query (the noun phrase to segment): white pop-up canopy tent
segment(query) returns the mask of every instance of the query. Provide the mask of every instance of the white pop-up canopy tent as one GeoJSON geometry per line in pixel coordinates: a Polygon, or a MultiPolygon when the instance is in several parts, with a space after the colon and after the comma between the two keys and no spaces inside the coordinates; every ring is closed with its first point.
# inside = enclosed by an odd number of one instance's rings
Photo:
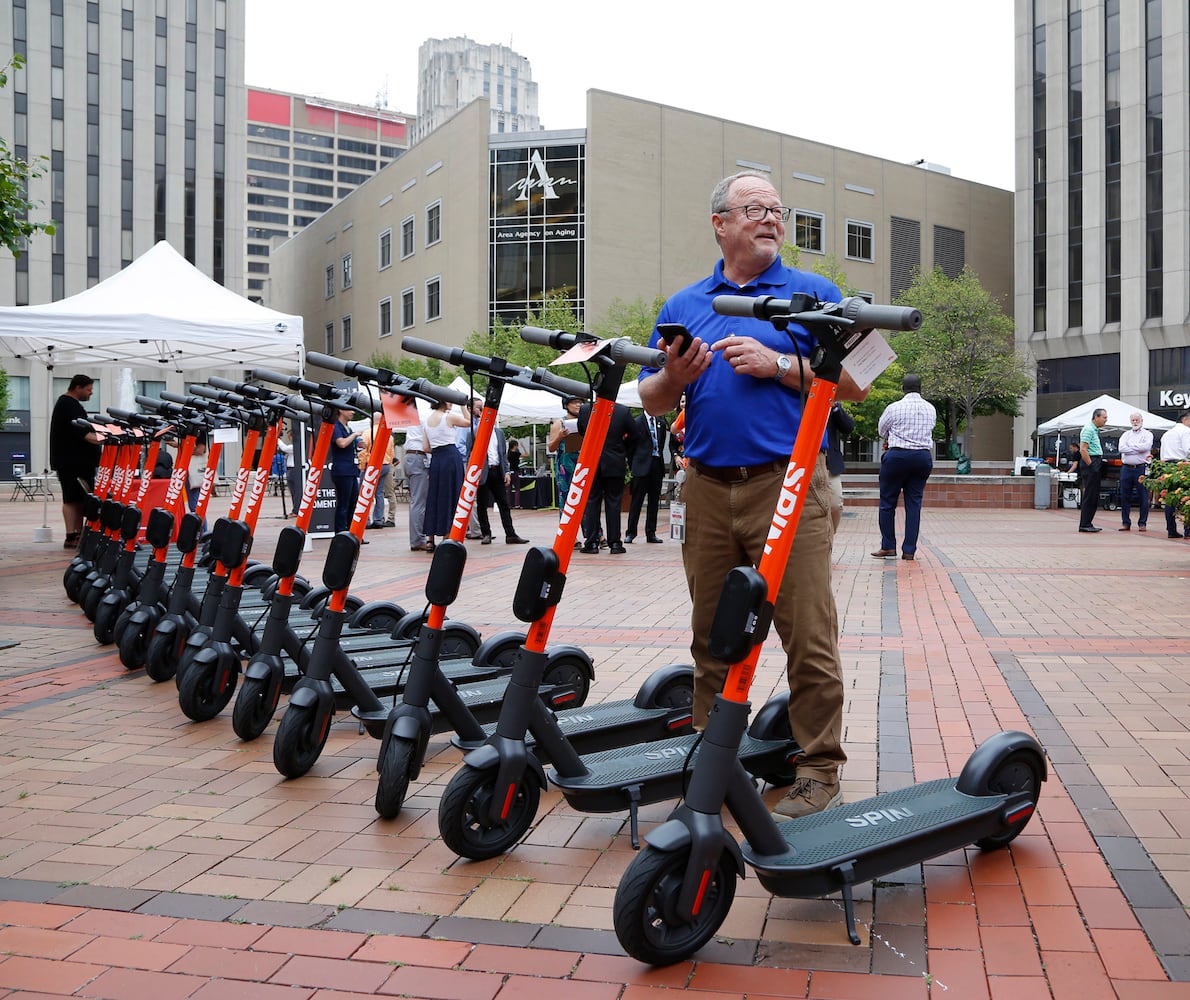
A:
{"type": "Polygon", "coordinates": [[[1172,421],[1123,402],[1105,393],[1039,425],[1037,429],[1038,438],[1056,433],[1061,434],[1071,431],[1079,431],[1090,422],[1095,409],[1107,409],[1107,422],[1103,430],[1127,430],[1130,426],[1130,417],[1133,412],[1141,412],[1143,420],[1143,426],[1150,431],[1164,431],[1174,426],[1172,421]]]}
{"type": "Polygon", "coordinates": [[[26,359],[72,372],[114,366],[181,372],[190,378],[204,372],[265,367],[285,373],[302,372],[303,318],[265,308],[217,284],[188,262],[168,242],[161,241],[122,270],[94,286],[69,298],[41,305],[0,308],[0,355],[26,359]]]}

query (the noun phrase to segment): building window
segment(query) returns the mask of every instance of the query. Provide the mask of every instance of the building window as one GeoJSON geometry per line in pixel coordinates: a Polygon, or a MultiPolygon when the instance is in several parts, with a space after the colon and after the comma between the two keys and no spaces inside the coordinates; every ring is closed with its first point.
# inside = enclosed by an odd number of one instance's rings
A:
{"type": "Polygon", "coordinates": [[[346,351],[352,349],[352,320],[350,314],[341,318],[341,348],[346,351]]]}
{"type": "Polygon", "coordinates": [[[344,290],[352,288],[352,254],[345,254],[342,259],[342,287],[344,290]]]}
{"type": "Polygon", "coordinates": [[[378,336],[382,338],[392,334],[392,299],[386,297],[380,301],[379,305],[378,326],[378,336]]]}
{"type": "Polygon", "coordinates": [[[324,353],[329,355],[334,353],[335,349],[335,324],[332,322],[325,325],[325,336],[324,353]]]}
{"type": "Polygon", "coordinates": [[[1163,134],[1162,24],[1160,0],[1146,0],[1145,22],[1146,46],[1146,115],[1145,119],[1146,197],[1145,265],[1146,269],[1145,319],[1161,318],[1163,311],[1163,134]]]}
{"type": "Polygon", "coordinates": [[[1038,0],[1034,0],[1032,32],[1032,206],[1033,331],[1046,330],[1047,318],[1048,267],[1047,254],[1047,185],[1048,173],[1046,89],[1046,30],[1044,4],[1038,0]]]}
{"type": "Polygon", "coordinates": [[[437,320],[441,315],[441,279],[439,275],[426,281],[426,294],[425,315],[427,321],[437,320]]]}
{"type": "MultiPolygon", "coordinates": [[[[1120,324],[1122,304],[1122,176],[1121,91],[1121,6],[1119,0],[1105,0],[1103,33],[1104,41],[1104,74],[1105,112],[1103,117],[1104,235],[1104,322],[1120,324]]],[[[1036,128],[1044,128],[1044,122],[1035,124],[1036,128]]]]}
{"type": "Polygon", "coordinates": [[[441,202],[439,201],[427,207],[426,212],[426,247],[431,246],[441,241],[441,202]]]}
{"type": "Polygon", "coordinates": [[[413,327],[415,318],[414,311],[414,288],[406,288],[401,293],[401,329],[404,330],[413,327]]]}
{"type": "Polygon", "coordinates": [[[382,270],[391,266],[392,260],[392,231],[391,228],[381,233],[379,239],[379,256],[378,269],[382,270]]]}
{"type": "Polygon", "coordinates": [[[801,249],[809,252],[824,253],[824,218],[822,214],[797,209],[794,214],[795,244],[801,249]]]}
{"type": "Polygon", "coordinates": [[[413,255],[414,251],[414,218],[411,216],[403,220],[401,224],[401,259],[405,259],[413,255]]]}
{"type": "Polygon", "coordinates": [[[847,230],[847,237],[846,254],[847,258],[865,261],[873,261],[873,237],[874,227],[869,223],[848,220],[846,224],[847,230]]]}
{"type": "Polygon", "coordinates": [[[335,268],[333,264],[326,267],[325,276],[325,298],[333,297],[335,293],[335,268]]]}
{"type": "Polygon", "coordinates": [[[1083,321],[1083,136],[1082,90],[1083,82],[1081,19],[1080,0],[1068,0],[1069,5],[1067,34],[1068,64],[1068,158],[1068,185],[1067,292],[1068,306],[1067,327],[1081,328],[1083,321]]]}

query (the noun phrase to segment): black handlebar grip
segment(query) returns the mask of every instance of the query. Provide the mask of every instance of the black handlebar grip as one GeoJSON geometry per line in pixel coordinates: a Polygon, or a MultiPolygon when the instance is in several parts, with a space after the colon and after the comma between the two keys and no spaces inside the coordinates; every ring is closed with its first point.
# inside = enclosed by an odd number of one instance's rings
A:
{"type": "Polygon", "coordinates": [[[538,368],[534,373],[533,378],[538,387],[547,389],[564,398],[578,398],[584,400],[589,400],[591,393],[591,388],[587,383],[561,376],[545,368],[538,368]]]}
{"type": "Polygon", "coordinates": [[[611,341],[609,348],[612,359],[618,363],[632,363],[644,366],[659,368],[665,365],[667,358],[665,351],[641,346],[625,336],[611,341]]]}
{"type": "Polygon", "coordinates": [[[405,386],[409,391],[443,402],[465,406],[470,402],[469,394],[436,384],[424,379],[418,379],[405,386]]]}
{"type": "Polygon", "coordinates": [[[402,351],[433,358],[457,365],[465,355],[461,348],[452,348],[447,346],[413,337],[403,337],[401,344],[402,351]]]}
{"type": "Polygon", "coordinates": [[[579,336],[562,330],[553,330],[532,326],[524,326],[520,332],[520,337],[528,343],[551,347],[558,350],[569,349],[579,342],[579,336]]]}
{"type": "Polygon", "coordinates": [[[916,308],[888,305],[872,304],[859,297],[851,297],[840,302],[842,314],[853,321],[856,327],[860,329],[875,328],[900,331],[916,331],[922,325],[922,314],[916,308]]]}
{"type": "Polygon", "coordinates": [[[306,352],[306,361],[311,364],[334,371],[345,373],[347,365],[351,363],[335,357],[315,352],[306,352]]]}

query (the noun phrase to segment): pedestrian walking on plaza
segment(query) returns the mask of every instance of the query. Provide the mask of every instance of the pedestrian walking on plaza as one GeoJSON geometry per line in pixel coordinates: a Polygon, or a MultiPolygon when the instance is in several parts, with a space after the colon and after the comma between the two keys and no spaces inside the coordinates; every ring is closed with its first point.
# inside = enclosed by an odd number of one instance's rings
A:
{"type": "Polygon", "coordinates": [[[879,558],[896,557],[895,516],[899,498],[904,498],[905,520],[902,559],[911,561],[915,558],[925,486],[933,469],[934,431],[937,419],[935,407],[922,397],[920,375],[906,374],[902,381],[903,397],[885,408],[878,422],[878,433],[886,442],[886,449],[882,457],[879,474],[880,495],[878,521],[881,534],[881,546],[872,555],[879,558]]]}
{"type": "Polygon", "coordinates": [[[408,531],[410,551],[425,551],[427,541],[424,526],[428,495],[430,462],[423,431],[419,428],[413,428],[406,434],[402,466],[409,490],[408,531]]]}

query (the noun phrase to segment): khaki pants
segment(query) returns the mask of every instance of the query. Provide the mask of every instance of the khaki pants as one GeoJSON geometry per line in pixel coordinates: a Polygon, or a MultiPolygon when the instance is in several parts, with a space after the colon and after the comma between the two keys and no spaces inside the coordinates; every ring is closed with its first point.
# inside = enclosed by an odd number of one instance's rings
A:
{"type": "MultiPolygon", "coordinates": [[[[819,457],[805,501],[791,554],[775,604],[774,623],[786,654],[792,731],[804,753],[797,765],[799,775],[831,780],[846,759],[841,743],[844,692],[838,646],[838,616],[831,587],[832,499],[824,455],[819,457]]],[[[687,536],[682,553],[693,606],[691,651],[695,664],[694,723],[702,728],[715,695],[721,691],[729,666],[711,658],[706,644],[725,577],[736,565],[758,565],[779,494],[784,473],[775,470],[733,485],[703,475],[691,464],[683,491],[687,536]]]]}

